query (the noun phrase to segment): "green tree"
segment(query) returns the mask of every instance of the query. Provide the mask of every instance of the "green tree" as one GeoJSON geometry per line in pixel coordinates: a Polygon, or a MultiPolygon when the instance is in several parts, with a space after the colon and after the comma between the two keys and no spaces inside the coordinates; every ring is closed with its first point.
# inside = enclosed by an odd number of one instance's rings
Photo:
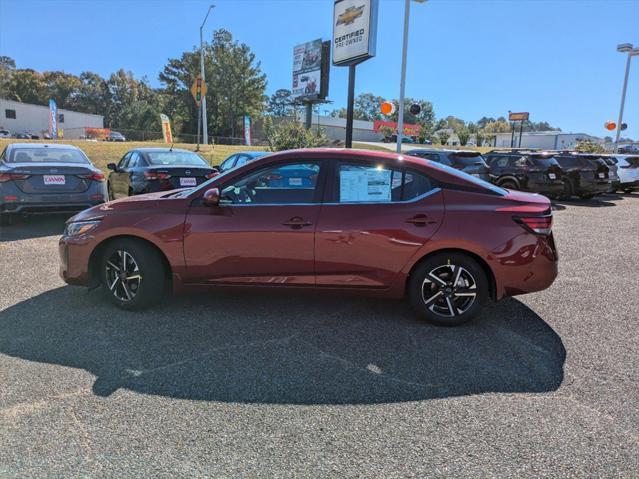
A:
{"type": "MultiPolygon", "coordinates": [[[[221,29],[213,32],[212,41],[204,44],[206,78],[208,89],[206,97],[207,103],[208,128],[210,133],[217,136],[236,136],[241,129],[241,124],[244,114],[255,118],[261,114],[265,106],[266,77],[261,71],[260,64],[247,45],[233,40],[231,32],[221,29]]],[[[195,49],[184,53],[180,59],[171,59],[160,74],[160,80],[164,86],[167,94],[174,97],[164,105],[172,118],[180,118],[183,122],[183,128],[189,132],[195,133],[197,124],[196,107],[190,95],[189,89],[199,71],[199,51],[195,49]]]]}
{"type": "Polygon", "coordinates": [[[15,61],[11,58],[7,56],[0,56],[0,98],[11,99],[15,99],[11,90],[11,85],[12,77],[15,71],[16,67],[15,61]]]}
{"type": "Polygon", "coordinates": [[[50,72],[44,72],[42,76],[48,92],[48,96],[56,101],[58,108],[72,108],[75,99],[79,95],[82,84],[80,80],[77,76],[60,71],[52,71],[50,72]]]}
{"type": "Polygon", "coordinates": [[[39,73],[31,69],[20,69],[14,71],[11,75],[9,83],[10,99],[22,102],[43,105],[47,104],[49,97],[49,93],[45,82],[43,76],[39,73]]]}
{"type": "Polygon", "coordinates": [[[420,127],[418,136],[418,140],[420,144],[424,144],[426,140],[432,141],[432,130],[427,125],[421,124],[420,127]]]}
{"type": "Polygon", "coordinates": [[[289,116],[293,115],[294,109],[292,94],[290,90],[286,89],[278,89],[269,98],[267,107],[267,111],[270,115],[277,116],[289,116]]]}
{"type": "Polygon", "coordinates": [[[465,126],[463,126],[456,129],[455,132],[459,138],[460,144],[461,146],[465,146],[467,144],[471,134],[469,128],[465,126]]]}
{"type": "Polygon", "coordinates": [[[476,138],[476,144],[478,147],[482,146],[485,139],[485,135],[483,131],[484,130],[478,129],[475,134],[476,138]]]}
{"type": "Polygon", "coordinates": [[[442,130],[437,133],[437,138],[438,138],[441,145],[446,145],[449,138],[450,138],[450,134],[445,130],[442,130]]]}

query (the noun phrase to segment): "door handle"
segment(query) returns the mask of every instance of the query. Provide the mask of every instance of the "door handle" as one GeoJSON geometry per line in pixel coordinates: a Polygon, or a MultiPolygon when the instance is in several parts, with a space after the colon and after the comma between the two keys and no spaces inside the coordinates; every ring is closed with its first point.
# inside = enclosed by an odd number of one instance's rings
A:
{"type": "Polygon", "coordinates": [[[281,225],[288,226],[293,229],[301,229],[302,227],[311,226],[312,224],[311,222],[300,217],[294,217],[283,223],[281,225]]]}
{"type": "Polygon", "coordinates": [[[436,222],[434,221],[430,221],[428,220],[428,216],[424,214],[418,214],[413,217],[406,220],[407,223],[410,223],[414,225],[419,227],[424,226],[427,224],[431,224],[436,222]]]}

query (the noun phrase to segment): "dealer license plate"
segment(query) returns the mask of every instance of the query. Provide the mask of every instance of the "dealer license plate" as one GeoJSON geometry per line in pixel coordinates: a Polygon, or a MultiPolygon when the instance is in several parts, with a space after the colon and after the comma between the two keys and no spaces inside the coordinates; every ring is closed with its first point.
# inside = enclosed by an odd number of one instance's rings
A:
{"type": "Polygon", "coordinates": [[[183,177],[181,178],[180,179],[180,186],[196,186],[197,184],[196,178],[193,178],[183,177]]]}
{"type": "Polygon", "coordinates": [[[556,174],[552,173],[549,173],[548,175],[550,179],[551,179],[555,180],[556,178],[556,174]]]}
{"type": "Polygon", "coordinates": [[[65,185],[66,183],[66,179],[64,175],[44,175],[44,185],[65,185]]]}
{"type": "Polygon", "coordinates": [[[603,173],[598,173],[598,177],[602,179],[605,178],[605,174],[603,173]]]}

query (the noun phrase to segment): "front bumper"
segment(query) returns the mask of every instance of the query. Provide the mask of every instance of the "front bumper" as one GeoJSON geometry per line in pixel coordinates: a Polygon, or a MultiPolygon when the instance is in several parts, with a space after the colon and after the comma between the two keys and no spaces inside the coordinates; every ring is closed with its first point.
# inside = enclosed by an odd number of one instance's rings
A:
{"type": "Polygon", "coordinates": [[[67,284],[81,286],[90,286],[89,262],[94,244],[94,238],[91,236],[81,236],[77,238],[70,238],[64,236],[60,238],[58,247],[60,260],[59,275],[67,284]]]}
{"type": "Polygon", "coordinates": [[[77,203],[51,202],[8,202],[0,203],[0,213],[32,214],[67,213],[75,213],[103,203],[105,201],[85,201],[77,203]]]}

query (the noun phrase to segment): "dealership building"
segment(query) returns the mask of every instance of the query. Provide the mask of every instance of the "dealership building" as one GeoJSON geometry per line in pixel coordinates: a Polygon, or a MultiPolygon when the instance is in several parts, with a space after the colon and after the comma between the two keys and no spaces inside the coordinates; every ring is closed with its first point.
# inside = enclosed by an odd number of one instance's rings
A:
{"type": "MultiPolygon", "coordinates": [[[[40,137],[49,131],[49,117],[50,111],[48,106],[29,104],[0,98],[0,130],[8,130],[12,135],[18,133],[30,133],[39,135],[40,137]]],[[[64,109],[58,109],[58,130],[62,130],[64,139],[77,139],[85,137],[85,128],[103,128],[103,116],[78,112],[64,109]]]]}
{"type": "Polygon", "coordinates": [[[564,133],[559,131],[525,132],[521,135],[521,144],[519,138],[519,131],[515,131],[513,140],[512,132],[504,133],[497,133],[494,142],[494,146],[499,147],[511,147],[511,141],[515,147],[530,148],[537,148],[555,150],[572,149],[576,147],[578,142],[587,140],[593,143],[604,143],[603,139],[583,133],[564,133]]]}

